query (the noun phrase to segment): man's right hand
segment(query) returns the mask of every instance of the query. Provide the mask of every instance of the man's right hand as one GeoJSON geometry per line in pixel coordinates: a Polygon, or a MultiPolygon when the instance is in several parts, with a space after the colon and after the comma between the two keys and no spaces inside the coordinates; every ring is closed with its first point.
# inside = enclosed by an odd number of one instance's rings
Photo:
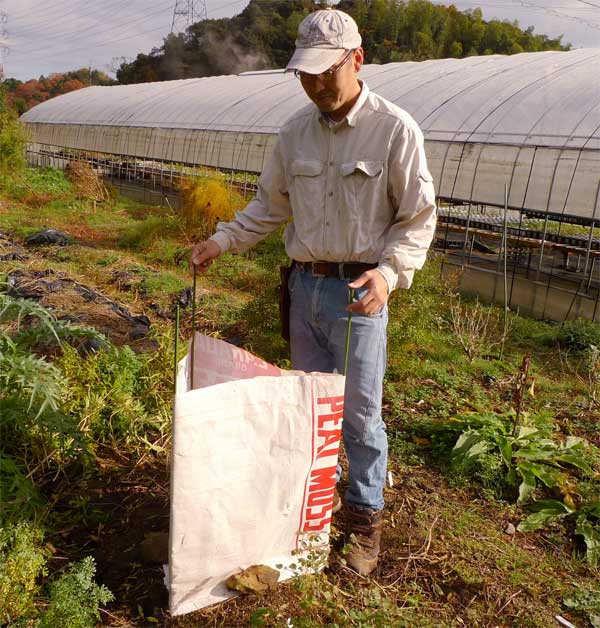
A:
{"type": "Polygon", "coordinates": [[[192,249],[190,259],[190,269],[193,273],[194,266],[197,272],[202,273],[206,271],[214,259],[220,255],[221,250],[217,243],[209,239],[202,242],[195,244],[192,249]]]}

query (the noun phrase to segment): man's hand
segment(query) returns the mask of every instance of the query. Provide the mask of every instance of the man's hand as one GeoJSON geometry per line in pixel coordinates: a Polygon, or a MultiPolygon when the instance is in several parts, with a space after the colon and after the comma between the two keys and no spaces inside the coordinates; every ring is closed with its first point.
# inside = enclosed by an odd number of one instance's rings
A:
{"type": "Polygon", "coordinates": [[[196,268],[197,272],[202,273],[206,271],[214,259],[220,255],[221,250],[217,243],[209,239],[202,242],[195,244],[192,249],[190,259],[190,270],[192,271],[196,268]]]}
{"type": "Polygon", "coordinates": [[[387,282],[383,275],[374,268],[363,273],[355,280],[347,285],[355,289],[365,286],[368,292],[358,301],[348,306],[347,309],[349,312],[367,315],[372,315],[379,311],[386,303],[389,295],[387,282]]]}

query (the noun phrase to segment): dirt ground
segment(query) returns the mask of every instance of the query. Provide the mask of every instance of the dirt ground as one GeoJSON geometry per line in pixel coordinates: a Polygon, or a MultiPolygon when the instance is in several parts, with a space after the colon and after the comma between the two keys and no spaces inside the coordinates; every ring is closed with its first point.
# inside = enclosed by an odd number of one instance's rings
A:
{"type": "MultiPolygon", "coordinates": [[[[509,535],[504,532],[514,515],[511,509],[489,504],[470,491],[452,488],[433,470],[422,467],[396,467],[393,471],[395,487],[386,491],[386,519],[380,564],[371,578],[362,578],[340,563],[341,540],[334,541],[328,575],[341,589],[352,590],[358,586],[376,586],[400,606],[410,599],[409,592],[418,586],[426,616],[439,616],[439,626],[479,626],[492,627],[541,625],[545,615],[549,626],[558,625],[552,618],[559,611],[555,579],[577,577],[571,566],[549,578],[546,590],[542,590],[537,570],[546,569],[548,549],[555,543],[542,535],[509,535]],[[514,584],[517,573],[504,573],[499,565],[503,559],[516,561],[513,569],[533,571],[523,574],[518,586],[514,584]],[[463,531],[471,537],[471,544],[463,547],[457,540],[463,518],[470,524],[463,531]],[[477,623],[469,623],[469,609],[477,612],[477,623]],[[460,561],[469,563],[469,569],[460,568],[460,561]],[[464,555],[469,545],[474,555],[464,555]]],[[[143,552],[144,540],[156,538],[153,533],[167,533],[169,512],[168,467],[166,458],[136,461],[115,458],[115,451],[98,452],[101,475],[84,488],[56,487],[61,493],[54,510],[68,509],[74,501],[86,499],[87,516],[65,528],[59,538],[49,540],[61,551],[55,561],[93,555],[98,565],[97,578],[112,591],[116,599],[103,614],[104,624],[112,626],[164,626],[170,628],[190,628],[196,626],[242,627],[251,625],[251,614],[259,608],[284,609],[288,615],[301,615],[301,597],[290,582],[282,585],[274,592],[258,596],[242,596],[213,607],[178,618],[170,618],[161,562],[163,548],[155,541],[156,557],[143,552]]],[[[567,559],[572,547],[556,545],[551,549],[558,563],[567,559]]],[[[334,533],[344,527],[343,511],[334,518],[334,533]]],[[[570,617],[577,627],[587,625],[576,618],[570,617]]]]}

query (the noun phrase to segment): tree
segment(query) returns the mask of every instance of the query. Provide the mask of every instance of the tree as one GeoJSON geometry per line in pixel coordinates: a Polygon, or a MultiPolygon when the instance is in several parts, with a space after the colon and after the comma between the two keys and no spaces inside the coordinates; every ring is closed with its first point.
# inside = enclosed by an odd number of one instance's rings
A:
{"type": "Polygon", "coordinates": [[[90,84],[99,85],[110,85],[116,82],[106,74],[98,70],[92,70],[90,74],[90,68],[83,68],[65,73],[53,73],[46,77],[42,75],[39,79],[34,79],[24,82],[13,79],[5,79],[4,84],[7,103],[15,109],[19,115],[41,102],[62,94],[89,86],[90,84]]]}
{"type": "MultiPolygon", "coordinates": [[[[183,33],[167,36],[160,48],[155,48],[148,54],[139,54],[134,61],[121,64],[116,76],[120,83],[130,83],[236,73],[243,71],[284,67],[293,52],[298,23],[310,12],[328,4],[317,0],[251,0],[242,12],[234,17],[203,21],[193,24],[183,33]]],[[[563,46],[560,37],[555,39],[533,33],[533,29],[521,30],[516,22],[484,21],[480,9],[460,11],[454,6],[437,5],[425,0],[341,0],[336,6],[354,16],[362,34],[366,63],[468,56],[479,54],[513,54],[524,51],[553,50],[567,50],[570,46],[563,46]]]]}

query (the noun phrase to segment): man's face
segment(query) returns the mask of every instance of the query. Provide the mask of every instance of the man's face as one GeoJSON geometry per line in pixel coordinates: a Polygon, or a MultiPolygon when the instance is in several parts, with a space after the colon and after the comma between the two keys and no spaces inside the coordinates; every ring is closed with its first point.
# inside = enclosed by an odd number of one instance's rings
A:
{"type": "Polygon", "coordinates": [[[331,113],[343,108],[356,97],[358,82],[356,76],[362,65],[363,59],[363,52],[361,47],[353,51],[345,51],[334,65],[327,71],[318,75],[300,73],[299,77],[303,88],[308,96],[323,113],[331,113]]]}

